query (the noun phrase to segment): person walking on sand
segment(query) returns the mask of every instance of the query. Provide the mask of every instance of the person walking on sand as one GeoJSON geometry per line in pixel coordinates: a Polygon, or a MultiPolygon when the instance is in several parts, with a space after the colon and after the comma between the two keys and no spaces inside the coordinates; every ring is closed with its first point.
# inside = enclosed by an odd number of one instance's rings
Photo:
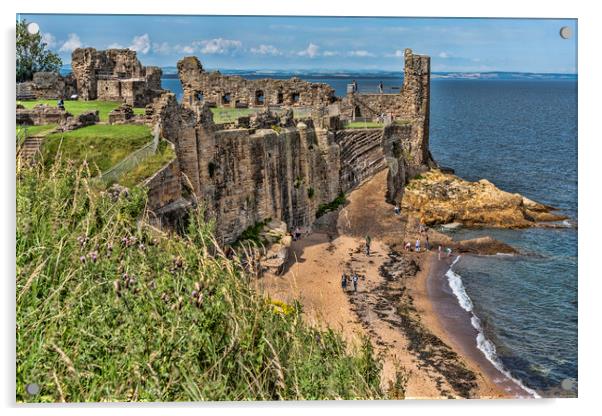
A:
{"type": "Polygon", "coordinates": [[[353,277],[352,279],[354,288],[354,292],[357,292],[358,281],[359,279],[357,273],[354,273],[353,277]]]}
{"type": "Polygon", "coordinates": [[[426,235],[425,248],[426,246],[426,251],[430,251],[430,246],[428,234],[426,235]]]}
{"type": "Polygon", "coordinates": [[[442,248],[442,247],[440,244],[438,247],[438,260],[441,260],[442,248]]]}
{"type": "Polygon", "coordinates": [[[420,252],[420,241],[421,240],[417,239],[415,245],[415,250],[416,252],[420,252]]]}
{"type": "Polygon", "coordinates": [[[379,93],[382,94],[384,93],[384,86],[382,81],[380,81],[378,88],[379,89],[379,93]]]}
{"type": "Polygon", "coordinates": [[[369,256],[370,256],[370,252],[371,238],[369,235],[366,235],[365,239],[366,251],[366,255],[369,256]]]}
{"type": "Polygon", "coordinates": [[[404,249],[407,251],[411,251],[411,245],[410,241],[409,241],[405,243],[404,249]]]}
{"type": "Polygon", "coordinates": [[[341,286],[344,292],[345,290],[346,292],[347,282],[347,277],[346,273],[343,273],[342,275],[341,282],[341,286]]]}
{"type": "Polygon", "coordinates": [[[451,255],[452,249],[449,247],[448,246],[446,250],[447,254],[447,257],[450,257],[451,255]]]}

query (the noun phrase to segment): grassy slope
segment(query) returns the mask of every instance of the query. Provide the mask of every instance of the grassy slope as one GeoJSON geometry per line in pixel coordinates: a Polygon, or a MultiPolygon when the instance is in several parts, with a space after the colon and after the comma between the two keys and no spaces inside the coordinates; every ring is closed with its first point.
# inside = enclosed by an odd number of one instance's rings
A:
{"type": "Polygon", "coordinates": [[[44,135],[57,127],[57,124],[46,124],[48,125],[26,126],[16,126],[16,133],[18,136],[21,132],[26,133],[27,137],[39,135],[44,135]]]}
{"type": "Polygon", "coordinates": [[[179,401],[202,400],[375,398],[386,397],[379,387],[380,364],[374,360],[369,342],[356,349],[350,349],[336,333],[308,327],[301,318],[299,306],[292,308],[269,302],[253,289],[255,282],[244,270],[239,259],[227,260],[212,243],[211,225],[201,221],[202,213],[193,213],[187,236],[159,237],[137,223],[145,203],[144,191],[133,188],[129,196],[113,201],[106,195],[94,195],[88,186],[90,175],[86,168],[71,165],[42,168],[37,166],[21,168],[17,172],[16,299],[16,371],[17,401],[38,402],[73,401],[179,401]],[[42,388],[37,396],[26,395],[25,385],[36,382],[42,388]],[[191,296],[198,289],[203,297],[191,296]]]}
{"type": "Polygon", "coordinates": [[[56,154],[59,149],[64,158],[78,162],[85,160],[92,166],[97,166],[102,173],[113,166],[132,152],[150,141],[152,137],[149,127],[142,125],[125,124],[127,125],[94,125],[64,133],[54,133],[47,136],[42,147],[42,153],[47,166],[51,165],[56,154]]]}
{"type": "MultiPolygon", "coordinates": [[[[102,101],[91,101],[68,100],[64,101],[65,109],[72,114],[77,115],[87,111],[99,110],[99,116],[101,121],[108,121],[108,113],[119,106],[122,102],[102,101]]],[[[20,101],[17,103],[21,104],[26,108],[32,108],[38,104],[46,104],[52,106],[56,106],[57,100],[33,100],[31,101],[20,101]]],[[[144,114],[144,108],[135,108],[134,111],[137,114],[144,114]]]]}
{"type": "Polygon", "coordinates": [[[150,177],[169,162],[175,157],[175,153],[173,149],[167,141],[163,140],[159,144],[156,154],[145,159],[138,165],[130,171],[121,176],[118,181],[122,186],[131,187],[139,184],[144,180],[150,177]]]}

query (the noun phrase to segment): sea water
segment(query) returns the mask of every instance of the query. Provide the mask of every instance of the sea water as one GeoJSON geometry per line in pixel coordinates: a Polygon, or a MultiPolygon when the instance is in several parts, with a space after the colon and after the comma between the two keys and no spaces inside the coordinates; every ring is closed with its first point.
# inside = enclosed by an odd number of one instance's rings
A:
{"type": "MultiPolygon", "coordinates": [[[[462,256],[452,269],[451,287],[463,308],[470,308],[473,315],[472,323],[481,333],[475,343],[492,362],[527,388],[542,396],[576,395],[574,388],[577,374],[577,80],[565,77],[544,76],[540,81],[529,75],[528,79],[445,79],[433,77],[431,84],[431,111],[430,146],[433,156],[441,165],[455,169],[457,175],[468,180],[486,178],[503,190],[520,193],[528,198],[557,208],[569,218],[564,228],[533,228],[521,230],[463,229],[448,231],[456,240],[489,235],[518,249],[522,254],[514,256],[462,256]]],[[[388,74],[324,74],[308,73],[296,74],[274,71],[268,75],[255,73],[242,75],[249,78],[273,77],[283,79],[296,75],[308,81],[329,83],[339,96],[345,95],[347,84],[356,79],[360,92],[376,92],[379,82],[383,82],[386,92],[397,92],[402,84],[402,78],[388,74]]],[[[163,79],[163,87],[174,91],[180,99],[183,91],[177,79],[163,79]]]]}
{"type": "Polygon", "coordinates": [[[543,396],[574,395],[577,376],[577,80],[534,81],[442,80],[432,84],[431,127],[430,145],[433,156],[442,165],[452,167],[460,177],[470,180],[486,178],[503,190],[520,193],[531,199],[557,208],[570,219],[562,224],[565,228],[533,228],[521,230],[460,229],[449,232],[456,240],[489,235],[518,249],[522,254],[514,256],[462,256],[450,271],[460,279],[459,302],[472,304],[472,311],[479,321],[472,324],[480,327],[480,347],[490,360],[502,365],[514,378],[543,396]]]}

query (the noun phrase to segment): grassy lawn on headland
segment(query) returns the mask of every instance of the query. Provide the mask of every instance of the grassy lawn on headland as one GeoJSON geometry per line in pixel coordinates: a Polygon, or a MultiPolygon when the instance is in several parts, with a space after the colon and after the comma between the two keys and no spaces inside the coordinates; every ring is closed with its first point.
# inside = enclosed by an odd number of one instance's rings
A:
{"type": "Polygon", "coordinates": [[[346,129],[354,129],[373,128],[383,128],[385,123],[373,122],[351,121],[353,122],[350,122],[343,127],[346,129]]]}
{"type": "Polygon", "coordinates": [[[306,323],[299,304],[287,304],[267,298],[257,289],[255,278],[246,271],[240,258],[229,259],[216,247],[211,223],[205,223],[201,207],[189,213],[189,225],[185,233],[161,234],[144,225],[146,194],[139,186],[115,200],[111,195],[93,192],[88,185],[90,178],[86,168],[60,161],[46,169],[23,165],[18,167],[16,181],[16,402],[61,402],[246,400],[403,399],[403,381],[387,392],[380,388],[381,367],[368,340],[350,346],[332,329],[324,330],[306,323]],[[39,394],[31,395],[26,392],[26,385],[34,382],[40,387],[39,394]]]}
{"type": "MultiPolygon", "coordinates": [[[[122,104],[121,102],[107,101],[91,101],[69,100],[64,101],[65,108],[68,112],[76,116],[85,112],[90,111],[98,110],[100,119],[102,121],[108,121],[108,113],[122,104]]],[[[33,108],[36,104],[45,104],[56,108],[57,100],[33,100],[31,101],[18,101],[18,103],[29,109],[33,108]]],[[[134,108],[134,114],[144,114],[144,108],[134,108]]]]}
{"type": "Polygon", "coordinates": [[[150,127],[143,125],[125,124],[123,125],[94,125],[63,133],[54,133],[46,136],[42,146],[43,159],[46,166],[51,166],[60,147],[60,153],[63,158],[80,163],[86,159],[94,173],[97,167],[102,173],[153,139],[150,127]]]}
{"type": "Polygon", "coordinates": [[[159,143],[158,149],[155,154],[143,160],[135,167],[131,170],[125,173],[118,179],[118,183],[127,187],[132,187],[139,184],[150,177],[169,162],[175,157],[175,152],[170,143],[162,139],[159,143]]]}
{"type": "MultiPolygon", "coordinates": [[[[256,107],[252,108],[243,108],[215,107],[210,109],[212,110],[214,123],[218,124],[235,122],[240,117],[247,116],[264,111],[265,111],[265,108],[256,107]]],[[[296,118],[300,118],[309,117],[309,112],[307,108],[293,108],[294,116],[296,118]]],[[[281,114],[285,112],[287,108],[281,108],[275,111],[281,114]]]]}

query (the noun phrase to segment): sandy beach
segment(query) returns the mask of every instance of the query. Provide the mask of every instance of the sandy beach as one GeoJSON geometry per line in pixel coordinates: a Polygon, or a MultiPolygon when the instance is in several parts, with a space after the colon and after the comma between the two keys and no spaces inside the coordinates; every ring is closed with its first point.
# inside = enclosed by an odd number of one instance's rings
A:
{"type": "MultiPolygon", "coordinates": [[[[382,387],[387,388],[400,370],[407,376],[405,398],[426,399],[451,398],[499,398],[530,397],[527,393],[497,370],[476,347],[476,331],[470,324],[468,313],[461,308],[447,284],[445,275],[454,257],[438,260],[436,251],[410,252],[402,250],[404,241],[415,241],[419,232],[416,219],[395,215],[391,207],[382,198],[386,174],[382,172],[360,186],[348,196],[348,204],[341,210],[322,220],[300,240],[292,243],[289,263],[281,275],[267,275],[259,280],[260,289],[273,298],[288,302],[298,299],[303,306],[305,319],[313,324],[338,330],[350,343],[350,348],[357,346],[363,336],[368,336],[383,363],[382,387]],[[356,273],[360,276],[357,293],[350,282],[345,291],[341,286],[342,273],[356,273]],[[371,255],[365,254],[365,235],[371,235],[371,255]]],[[[433,247],[449,241],[448,237],[433,232],[430,239],[433,247]]]]}

